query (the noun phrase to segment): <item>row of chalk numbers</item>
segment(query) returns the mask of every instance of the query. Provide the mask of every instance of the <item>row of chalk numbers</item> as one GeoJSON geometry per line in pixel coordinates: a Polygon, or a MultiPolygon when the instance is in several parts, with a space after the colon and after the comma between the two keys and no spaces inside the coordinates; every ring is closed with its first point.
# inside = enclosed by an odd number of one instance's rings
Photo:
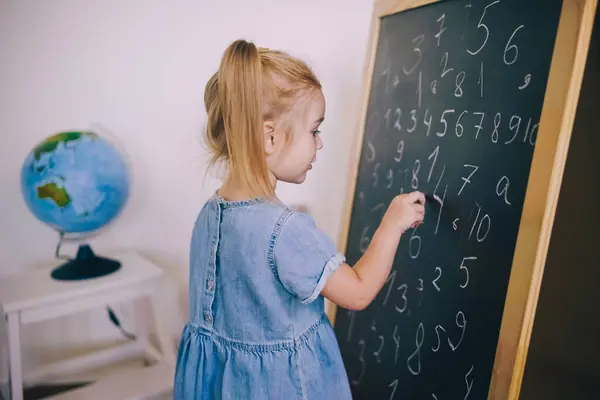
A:
{"type": "MultiPolygon", "coordinates": [[[[392,129],[401,132],[405,130],[408,134],[416,131],[421,123],[426,137],[434,134],[438,137],[444,137],[451,132],[460,139],[465,133],[465,126],[472,128],[473,132],[471,136],[475,139],[479,139],[480,133],[485,127],[485,122],[490,119],[490,115],[480,111],[471,112],[467,110],[445,109],[435,121],[439,127],[432,132],[434,121],[432,113],[427,108],[423,113],[422,120],[417,109],[411,109],[409,113],[409,125],[404,126],[402,108],[387,109],[383,116],[386,130],[392,129]],[[454,124],[449,120],[455,118],[454,124]],[[471,117],[471,123],[467,124],[471,117]]],[[[510,144],[517,141],[519,133],[523,133],[521,142],[535,146],[539,124],[528,118],[527,124],[521,116],[513,114],[510,118],[504,117],[501,112],[495,112],[489,124],[491,132],[490,136],[491,142],[496,143],[510,144]]],[[[369,143],[370,153],[368,159],[374,158],[374,147],[369,143]]]]}
{"type": "MultiPolygon", "coordinates": [[[[474,56],[483,51],[487,44],[491,34],[491,32],[486,22],[486,14],[501,2],[501,0],[495,0],[485,6],[477,24],[477,30],[484,35],[479,47],[465,48],[467,53],[474,56]]],[[[423,52],[422,48],[426,38],[425,34],[421,34],[413,38],[411,42],[413,46],[412,55],[412,63],[403,66],[402,68],[404,75],[410,75],[414,73],[420,65],[423,59],[423,52]]],[[[516,42],[516,34],[526,26],[520,25],[515,28],[507,39],[503,53],[503,62],[507,65],[512,65],[518,60],[519,54],[519,48],[516,42]]],[[[446,24],[446,15],[442,14],[437,20],[439,24],[439,30],[434,36],[437,47],[441,47],[442,37],[448,27],[446,24]]],[[[466,14],[465,27],[468,25],[472,4],[470,3],[465,6],[465,16],[466,14]]],[[[460,39],[464,41],[465,33],[464,28],[460,39]]]]}
{"type": "MultiPolygon", "coordinates": [[[[431,342],[428,346],[430,351],[435,353],[440,351],[443,345],[448,347],[453,352],[457,350],[463,341],[467,325],[467,321],[465,315],[462,311],[457,311],[455,318],[455,324],[459,331],[454,339],[443,326],[438,324],[430,332],[432,337],[431,342]]],[[[350,380],[353,385],[359,385],[362,381],[366,373],[367,360],[372,359],[380,365],[382,362],[381,357],[386,347],[385,336],[377,333],[376,319],[372,321],[371,330],[377,334],[376,343],[373,349],[367,351],[367,344],[364,338],[358,339],[359,353],[358,357],[360,365],[358,375],[350,380]]],[[[419,322],[415,333],[413,349],[407,357],[405,365],[410,374],[414,376],[420,375],[422,371],[421,357],[425,342],[425,326],[423,322],[419,322]]],[[[395,325],[392,335],[393,357],[394,365],[398,365],[401,341],[401,337],[398,331],[398,325],[395,325]]],[[[473,373],[474,366],[472,366],[465,375],[466,390],[467,392],[466,398],[470,392],[473,384],[473,378],[469,376],[473,373]]],[[[397,389],[398,379],[396,379],[388,385],[391,389],[390,396],[390,400],[394,398],[397,389]]],[[[349,311],[348,314],[352,322],[355,317],[355,311],[349,311]]],[[[351,341],[351,332],[346,339],[351,341]]],[[[432,394],[433,398],[437,398],[435,394],[432,394]]]]}
{"type": "MultiPolygon", "coordinates": [[[[440,351],[444,345],[453,352],[457,350],[463,341],[467,327],[467,321],[465,315],[462,311],[457,311],[455,318],[455,327],[450,328],[459,332],[453,336],[441,325],[437,324],[430,332],[432,338],[427,346],[429,350],[435,353],[440,351]]],[[[355,385],[360,384],[366,372],[367,356],[372,358],[378,365],[382,363],[381,356],[387,348],[384,335],[378,334],[376,344],[372,350],[367,353],[367,346],[365,340],[361,338],[358,340],[359,352],[359,359],[361,366],[357,375],[351,382],[355,385]]],[[[414,336],[414,343],[405,363],[407,369],[412,375],[416,376],[422,373],[421,356],[425,342],[425,324],[419,323],[414,336]]],[[[398,325],[395,325],[392,336],[393,344],[393,357],[394,365],[398,365],[400,353],[401,337],[398,331],[398,325]]],[[[370,329],[377,333],[376,321],[374,319],[370,329]]],[[[354,318],[354,311],[349,311],[350,318],[354,318]]],[[[348,342],[353,336],[348,335],[348,342]]]]}
{"type": "MultiPolygon", "coordinates": [[[[430,183],[436,170],[440,153],[440,145],[436,146],[427,157],[427,161],[423,164],[419,159],[415,159],[411,168],[389,167],[384,173],[381,167],[381,163],[376,160],[375,150],[369,141],[368,143],[372,155],[367,157],[367,163],[374,163],[372,173],[372,187],[377,187],[382,179],[385,179],[385,188],[398,190],[395,186],[395,181],[400,181],[402,185],[399,189],[400,194],[405,192],[404,184],[410,185],[411,190],[418,190],[421,180],[430,183]],[[382,172],[386,178],[379,178],[382,172]],[[399,174],[401,179],[395,179],[399,174]]],[[[474,182],[480,167],[472,164],[463,164],[462,183],[455,194],[460,197],[467,187],[474,182]]],[[[437,234],[439,227],[440,216],[443,209],[448,187],[444,188],[443,194],[438,192],[446,170],[446,165],[442,165],[433,194],[435,199],[439,202],[440,208],[435,233],[437,234]]],[[[502,175],[495,184],[495,194],[503,199],[508,206],[512,204],[509,198],[510,179],[506,175],[502,175]]],[[[483,241],[489,232],[490,216],[483,213],[477,229],[477,237],[479,242],[483,241]],[[484,223],[488,224],[487,230],[482,231],[480,226],[484,223]]],[[[393,158],[396,163],[400,164],[404,157],[405,142],[400,140],[396,149],[396,153],[393,158]]],[[[377,212],[380,221],[386,208],[386,203],[380,203],[370,209],[371,213],[377,212]]],[[[365,227],[361,237],[360,244],[361,253],[365,252],[369,242],[363,238],[369,229],[365,227]]],[[[452,224],[453,230],[457,231],[460,218],[454,218],[452,224]]],[[[364,192],[360,191],[358,196],[362,204],[366,201],[364,192]]],[[[481,214],[481,209],[475,201],[477,208],[477,217],[481,214]]],[[[469,234],[470,239],[473,235],[474,225],[469,234]]],[[[411,253],[411,258],[417,258],[417,256],[411,253]]]]}

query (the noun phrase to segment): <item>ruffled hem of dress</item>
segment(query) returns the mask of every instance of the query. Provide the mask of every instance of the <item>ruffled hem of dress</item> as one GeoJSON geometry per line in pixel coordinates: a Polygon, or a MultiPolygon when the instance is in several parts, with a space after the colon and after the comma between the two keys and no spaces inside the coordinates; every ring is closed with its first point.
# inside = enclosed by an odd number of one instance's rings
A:
{"type": "Polygon", "coordinates": [[[324,313],[320,318],[303,333],[295,339],[277,341],[273,341],[265,343],[261,343],[243,342],[223,336],[200,325],[192,323],[186,324],[182,337],[182,343],[189,343],[189,336],[194,335],[202,336],[207,339],[216,341],[223,346],[253,353],[257,353],[273,351],[294,350],[308,342],[312,334],[319,329],[321,325],[327,323],[328,318],[324,313]]]}

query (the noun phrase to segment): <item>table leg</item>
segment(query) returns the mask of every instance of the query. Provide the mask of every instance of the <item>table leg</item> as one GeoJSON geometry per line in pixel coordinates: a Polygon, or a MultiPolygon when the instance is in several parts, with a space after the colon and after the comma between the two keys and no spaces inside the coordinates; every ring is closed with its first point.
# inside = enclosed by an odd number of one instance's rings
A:
{"type": "Polygon", "coordinates": [[[156,295],[151,295],[150,300],[152,311],[153,319],[155,323],[156,332],[160,345],[162,354],[165,361],[169,364],[173,366],[175,365],[175,352],[174,345],[168,332],[168,328],[159,308],[156,295]]]}
{"type": "Polygon", "coordinates": [[[8,333],[9,345],[10,381],[12,400],[23,400],[23,387],[22,366],[21,353],[20,330],[20,313],[8,313],[8,333]]]}
{"type": "Polygon", "coordinates": [[[150,348],[148,324],[148,318],[150,311],[148,306],[149,301],[145,301],[145,298],[139,298],[134,300],[133,304],[135,324],[135,333],[138,341],[144,352],[145,361],[148,361],[148,357],[151,356],[150,352],[150,348]]]}

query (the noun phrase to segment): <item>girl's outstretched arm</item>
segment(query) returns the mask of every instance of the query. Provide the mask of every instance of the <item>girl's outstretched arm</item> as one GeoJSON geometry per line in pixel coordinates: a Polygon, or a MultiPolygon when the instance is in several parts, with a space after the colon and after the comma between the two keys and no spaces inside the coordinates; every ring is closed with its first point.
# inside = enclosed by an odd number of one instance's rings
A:
{"type": "Polygon", "coordinates": [[[366,251],[353,268],[343,262],[327,281],[322,292],[324,297],[341,307],[352,310],[361,310],[367,307],[376,296],[385,283],[389,275],[402,234],[410,228],[422,223],[424,216],[425,195],[420,192],[414,192],[395,197],[390,204],[366,251]]]}

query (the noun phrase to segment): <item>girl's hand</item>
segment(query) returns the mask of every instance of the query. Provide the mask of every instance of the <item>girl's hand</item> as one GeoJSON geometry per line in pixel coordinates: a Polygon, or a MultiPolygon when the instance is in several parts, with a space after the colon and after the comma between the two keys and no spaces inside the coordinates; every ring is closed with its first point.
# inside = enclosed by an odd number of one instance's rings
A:
{"type": "Polygon", "coordinates": [[[409,193],[396,196],[391,202],[382,220],[382,225],[385,224],[393,225],[403,233],[410,228],[414,228],[422,223],[424,219],[425,209],[425,197],[423,193],[416,191],[409,193]]]}

